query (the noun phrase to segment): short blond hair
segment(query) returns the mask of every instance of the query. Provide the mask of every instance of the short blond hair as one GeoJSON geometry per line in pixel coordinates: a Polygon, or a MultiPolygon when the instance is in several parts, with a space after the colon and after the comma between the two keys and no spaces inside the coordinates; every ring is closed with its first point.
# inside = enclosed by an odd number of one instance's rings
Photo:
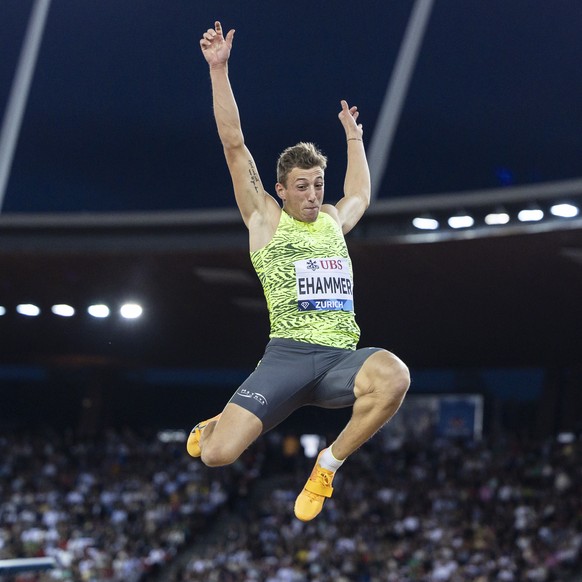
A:
{"type": "Polygon", "coordinates": [[[277,164],[277,181],[287,188],[286,182],[289,174],[293,168],[310,169],[310,168],[319,167],[324,171],[327,165],[327,157],[313,143],[307,142],[301,142],[287,148],[280,154],[277,164]]]}

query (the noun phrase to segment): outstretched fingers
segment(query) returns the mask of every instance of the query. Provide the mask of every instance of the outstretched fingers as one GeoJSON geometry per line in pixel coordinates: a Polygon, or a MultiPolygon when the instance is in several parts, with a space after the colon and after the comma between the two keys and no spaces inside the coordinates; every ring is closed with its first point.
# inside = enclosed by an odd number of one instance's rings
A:
{"type": "Polygon", "coordinates": [[[340,103],[342,108],[338,116],[343,125],[347,132],[349,132],[355,127],[360,131],[360,136],[363,131],[363,127],[362,124],[357,122],[359,116],[359,112],[357,106],[352,106],[350,107],[346,100],[341,99],[340,103]]]}
{"type": "Polygon", "coordinates": [[[226,47],[228,53],[232,47],[235,30],[233,28],[227,33],[226,38],[223,34],[222,26],[220,22],[216,21],[213,28],[209,28],[204,32],[200,41],[200,46],[203,51],[210,54],[211,50],[219,54],[219,53],[223,54],[223,47],[226,47]]]}
{"type": "Polygon", "coordinates": [[[227,34],[225,38],[225,40],[229,47],[232,47],[233,39],[235,32],[234,28],[233,30],[232,28],[227,34]]]}
{"type": "Polygon", "coordinates": [[[220,21],[215,21],[215,29],[216,33],[219,37],[224,39],[228,46],[231,48],[235,31],[234,29],[229,30],[225,37],[223,31],[220,21]]]}
{"type": "Polygon", "coordinates": [[[210,28],[203,34],[203,38],[208,42],[205,46],[209,46],[215,41],[220,42],[225,41],[231,49],[235,30],[233,29],[229,30],[225,37],[220,21],[215,21],[214,28],[210,28]]]}
{"type": "Polygon", "coordinates": [[[359,114],[357,106],[355,106],[349,107],[349,106],[346,100],[341,100],[342,113],[345,113],[350,115],[355,118],[356,120],[359,114]]]}

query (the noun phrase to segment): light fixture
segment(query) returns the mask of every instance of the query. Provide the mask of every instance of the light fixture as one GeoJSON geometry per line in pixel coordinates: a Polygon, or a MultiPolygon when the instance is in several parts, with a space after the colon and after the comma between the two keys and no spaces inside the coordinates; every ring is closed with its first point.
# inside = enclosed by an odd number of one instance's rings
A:
{"type": "Polygon", "coordinates": [[[439,228],[439,222],[435,219],[431,217],[427,216],[421,216],[413,218],[412,222],[414,227],[420,230],[435,230],[439,228]]]}
{"type": "Polygon", "coordinates": [[[550,211],[554,216],[565,218],[569,218],[577,216],[579,213],[579,208],[573,204],[567,203],[559,203],[551,206],[550,211]]]}
{"type": "Polygon", "coordinates": [[[186,442],[188,436],[184,430],[178,429],[165,429],[157,432],[157,437],[160,442],[167,443],[181,443],[186,442]]]}
{"type": "Polygon", "coordinates": [[[20,304],[16,306],[16,310],[19,314],[24,315],[30,317],[37,317],[40,313],[40,308],[33,304],[20,304]]]}
{"type": "Polygon", "coordinates": [[[53,314],[63,317],[72,317],[75,313],[75,309],[71,306],[67,304],[57,304],[52,306],[51,310],[53,314]]]}
{"type": "Polygon", "coordinates": [[[486,215],[484,220],[486,224],[491,226],[496,225],[503,225],[508,223],[510,219],[509,214],[503,210],[501,209],[486,215]]]}
{"type": "Polygon", "coordinates": [[[0,306],[0,316],[1,316],[5,315],[6,311],[5,307],[4,306],[0,306]]]}
{"type": "Polygon", "coordinates": [[[121,316],[127,319],[134,319],[138,318],[142,315],[143,311],[142,307],[138,304],[132,303],[126,303],[120,308],[120,312],[121,316]]]}
{"type": "Polygon", "coordinates": [[[525,209],[521,210],[518,214],[518,220],[522,222],[534,222],[542,220],[544,216],[544,212],[538,207],[532,207],[525,209]]]}
{"type": "Polygon", "coordinates": [[[95,304],[88,307],[88,313],[92,316],[96,318],[105,318],[109,316],[110,310],[108,306],[103,304],[95,304]]]}
{"type": "Polygon", "coordinates": [[[456,215],[449,218],[448,221],[449,226],[454,229],[468,228],[474,225],[474,221],[473,217],[469,215],[465,212],[461,212],[456,215]]]}

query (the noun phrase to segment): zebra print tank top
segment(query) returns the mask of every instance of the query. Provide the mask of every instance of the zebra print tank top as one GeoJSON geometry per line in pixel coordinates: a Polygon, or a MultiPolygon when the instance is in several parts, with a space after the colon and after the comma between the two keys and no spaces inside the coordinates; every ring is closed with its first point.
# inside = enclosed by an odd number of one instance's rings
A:
{"type": "Polygon", "coordinates": [[[251,260],[263,287],[270,316],[270,338],[286,338],[304,342],[347,349],[355,349],[361,333],[355,319],[353,300],[353,275],[351,262],[341,228],[329,215],[321,211],[315,223],[307,223],[296,220],[282,210],[280,222],[273,238],[265,247],[251,253],[251,260]]]}

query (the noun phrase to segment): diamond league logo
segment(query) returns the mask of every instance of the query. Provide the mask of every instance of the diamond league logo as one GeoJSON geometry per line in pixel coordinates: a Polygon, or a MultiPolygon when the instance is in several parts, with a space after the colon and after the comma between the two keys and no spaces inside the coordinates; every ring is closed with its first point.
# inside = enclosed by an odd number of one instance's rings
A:
{"type": "Polygon", "coordinates": [[[310,306],[310,302],[306,301],[302,301],[304,302],[301,302],[301,307],[305,310],[310,306]]]}

